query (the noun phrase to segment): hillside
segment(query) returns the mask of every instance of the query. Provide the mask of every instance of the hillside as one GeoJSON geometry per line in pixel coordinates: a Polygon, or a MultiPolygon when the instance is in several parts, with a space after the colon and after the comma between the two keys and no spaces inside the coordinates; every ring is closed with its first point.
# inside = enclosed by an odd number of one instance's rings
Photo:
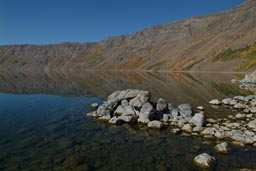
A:
{"type": "Polygon", "coordinates": [[[148,28],[130,35],[111,37],[106,40],[95,43],[67,43],[52,45],[22,45],[0,46],[0,68],[7,70],[109,70],[173,70],[177,71],[182,70],[221,71],[250,70],[255,69],[256,59],[256,22],[256,0],[249,0],[239,6],[230,10],[210,15],[194,17],[164,25],[148,28]]]}

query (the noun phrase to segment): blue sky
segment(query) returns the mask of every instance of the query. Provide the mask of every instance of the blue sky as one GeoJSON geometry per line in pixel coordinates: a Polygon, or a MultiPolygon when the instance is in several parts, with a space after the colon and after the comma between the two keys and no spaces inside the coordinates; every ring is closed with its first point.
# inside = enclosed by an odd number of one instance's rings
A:
{"type": "Polygon", "coordinates": [[[95,42],[105,39],[110,36],[129,34],[140,30],[146,27],[163,24],[187,18],[194,16],[212,13],[229,9],[242,3],[245,0],[0,0],[0,45],[13,44],[48,44],[66,42],[95,42]]]}

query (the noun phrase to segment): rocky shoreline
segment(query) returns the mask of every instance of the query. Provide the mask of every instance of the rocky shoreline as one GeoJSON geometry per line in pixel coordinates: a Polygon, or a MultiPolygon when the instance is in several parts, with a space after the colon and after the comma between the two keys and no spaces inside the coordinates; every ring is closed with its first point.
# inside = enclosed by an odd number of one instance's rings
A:
{"type": "MultiPolygon", "coordinates": [[[[180,134],[184,136],[200,136],[207,139],[217,139],[225,142],[216,145],[214,149],[219,153],[229,153],[229,146],[227,142],[230,142],[235,145],[242,147],[249,145],[256,147],[256,95],[244,96],[236,96],[233,98],[228,98],[220,100],[214,99],[209,102],[210,105],[223,105],[230,108],[236,109],[239,112],[235,115],[230,115],[226,118],[212,119],[214,118],[207,118],[203,106],[199,106],[194,109],[190,104],[182,104],[175,106],[164,99],[160,98],[155,102],[151,102],[151,93],[148,91],[127,89],[129,90],[116,91],[111,94],[103,104],[99,105],[95,103],[91,105],[96,110],[87,114],[87,116],[94,117],[100,120],[106,121],[110,123],[119,125],[124,123],[135,124],[143,124],[150,128],[160,129],[165,128],[170,128],[171,133],[176,134],[180,134]]],[[[194,160],[194,164],[202,168],[209,167],[213,164],[214,157],[203,154],[200,157],[196,156],[194,160]],[[207,157],[210,160],[206,160],[207,157]]]]}

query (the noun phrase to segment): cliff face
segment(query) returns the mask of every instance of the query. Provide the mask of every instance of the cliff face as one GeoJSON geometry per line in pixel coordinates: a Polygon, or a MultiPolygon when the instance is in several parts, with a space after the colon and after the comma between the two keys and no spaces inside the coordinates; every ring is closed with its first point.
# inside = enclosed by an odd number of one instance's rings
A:
{"type": "MultiPolygon", "coordinates": [[[[216,60],[217,55],[228,49],[236,50],[248,48],[254,45],[256,41],[256,1],[251,0],[231,10],[211,15],[196,17],[164,25],[148,28],[130,35],[111,37],[106,40],[96,43],[66,43],[54,45],[48,45],[34,46],[30,45],[4,46],[0,47],[0,68],[11,70],[21,69],[24,70],[83,70],[87,69],[114,70],[135,70],[192,70],[215,71],[231,71],[235,70],[246,63],[252,62],[251,58],[237,56],[228,60],[216,60]]],[[[251,65],[247,70],[253,69],[255,65],[251,65]]]]}

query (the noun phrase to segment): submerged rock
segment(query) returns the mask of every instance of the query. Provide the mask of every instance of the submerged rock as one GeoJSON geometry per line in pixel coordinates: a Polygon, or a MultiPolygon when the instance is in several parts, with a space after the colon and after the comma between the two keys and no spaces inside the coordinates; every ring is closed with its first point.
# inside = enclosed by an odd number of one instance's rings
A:
{"type": "Polygon", "coordinates": [[[203,153],[195,157],[193,161],[195,165],[201,168],[205,169],[209,168],[213,166],[216,160],[215,158],[206,153],[203,153]]]}
{"type": "Polygon", "coordinates": [[[99,106],[98,103],[92,103],[91,106],[93,108],[97,108],[99,106]]]}
{"type": "Polygon", "coordinates": [[[217,144],[214,148],[214,150],[218,153],[227,154],[230,150],[230,148],[227,142],[222,142],[224,143],[217,144]]]}

